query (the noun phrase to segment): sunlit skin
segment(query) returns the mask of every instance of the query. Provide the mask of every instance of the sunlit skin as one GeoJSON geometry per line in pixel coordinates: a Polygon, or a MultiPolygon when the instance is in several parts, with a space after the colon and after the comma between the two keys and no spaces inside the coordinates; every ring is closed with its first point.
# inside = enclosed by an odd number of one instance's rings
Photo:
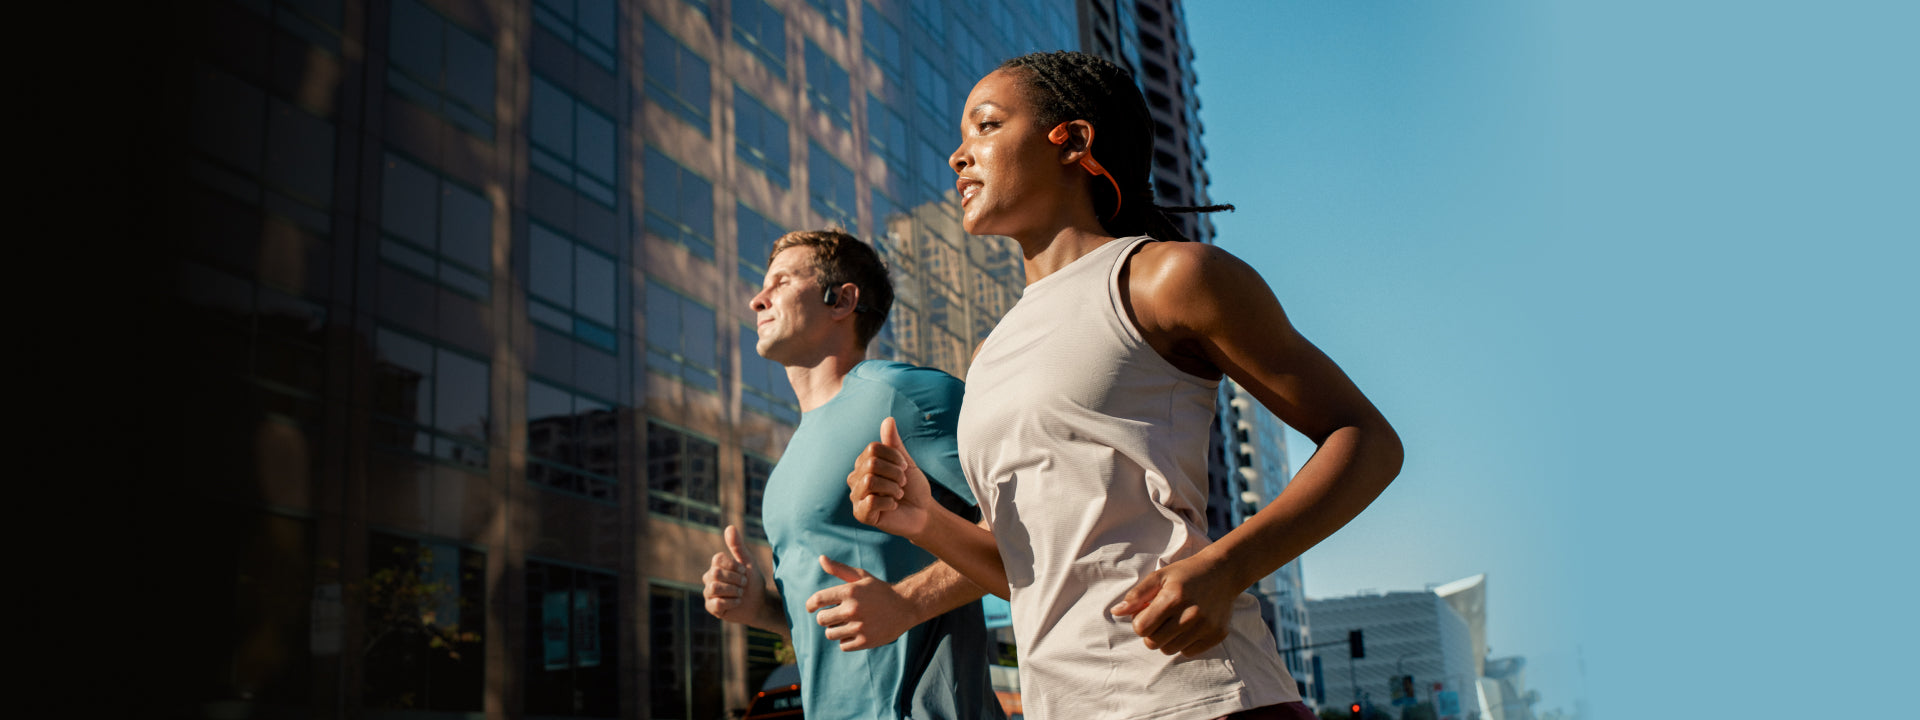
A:
{"type": "MultiPolygon", "coordinates": [[[[769,360],[783,364],[803,410],[808,412],[832,399],[840,390],[846,374],[866,356],[855,327],[859,290],[852,282],[839,286],[835,305],[828,305],[813,262],[817,250],[802,246],[784,249],[772,258],[761,289],[751,300],[758,337],[756,351],[769,360]]],[[[824,629],[824,636],[845,651],[868,649],[892,642],[914,626],[981,597],[985,592],[941,562],[891,585],[861,569],[820,556],[822,569],[846,584],[819,591],[808,598],[805,608],[824,629]]],[[[791,642],[790,624],[781,596],[772,586],[733,525],[723,529],[724,551],[715,554],[702,578],[705,608],[715,617],[777,633],[791,642]]]]}
{"type": "MultiPolygon", "coordinates": [[[[1204,378],[1231,377],[1282,420],[1319,445],[1277,499],[1215,543],[1140,580],[1111,612],[1128,618],[1148,649],[1197,656],[1228,638],[1234,598],[1348,523],[1380,494],[1398,473],[1404,456],[1400,440],[1386,419],[1336,365],[1294,329],[1270,288],[1254,269],[1217,247],[1199,243],[1158,242],[1141,245],[1119,277],[1128,314],[1153,350],[1184,372],[1204,378]]],[[[1020,70],[998,70],[976,84],[962,109],[961,143],[950,158],[963,199],[963,225],[970,234],[1010,236],[1021,245],[1029,285],[1115,239],[1103,231],[1094,210],[1090,177],[1078,162],[1096,145],[1096,130],[1083,120],[1071,121],[1067,143],[1054,145],[1027,100],[1020,70]]],[[[989,528],[963,520],[932,501],[927,481],[901,447],[889,421],[883,424],[882,441],[866,448],[848,479],[857,518],[924,547],[992,593],[1007,596],[1006,574],[989,528]]]]}

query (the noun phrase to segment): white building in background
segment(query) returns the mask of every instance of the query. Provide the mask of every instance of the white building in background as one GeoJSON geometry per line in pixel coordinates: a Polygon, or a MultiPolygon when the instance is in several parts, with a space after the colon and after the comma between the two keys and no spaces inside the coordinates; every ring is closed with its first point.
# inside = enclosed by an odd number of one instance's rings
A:
{"type": "Polygon", "coordinates": [[[1532,704],[1538,700],[1538,694],[1527,689],[1525,678],[1526,658],[1518,656],[1501,658],[1490,658],[1484,661],[1483,676],[1480,681],[1481,702],[1488,710],[1489,720],[1536,720],[1536,715],[1532,711],[1532,704]]]}
{"type": "Polygon", "coordinates": [[[1357,699],[1396,716],[1401,712],[1392,705],[1394,678],[1410,674],[1417,702],[1432,702],[1442,720],[1493,720],[1482,701],[1472,627],[1448,598],[1433,590],[1368,594],[1307,601],[1316,636],[1329,639],[1346,637],[1351,629],[1363,631],[1365,658],[1350,661],[1346,650],[1327,647],[1322,654],[1324,689],[1327,704],[1338,707],[1357,699]]]}
{"type": "MultiPolygon", "coordinates": [[[[1211,479],[1218,486],[1212,489],[1209,506],[1210,533],[1216,538],[1240,524],[1279,495],[1290,480],[1292,471],[1285,445],[1285,425],[1238,384],[1227,378],[1221,385],[1218,423],[1221,436],[1214,461],[1225,468],[1220,478],[1211,479]]],[[[1263,600],[1263,614],[1273,630],[1278,648],[1303,697],[1318,707],[1313,685],[1312,650],[1286,651],[1312,644],[1301,564],[1297,558],[1256,583],[1252,591],[1263,600]]]]}

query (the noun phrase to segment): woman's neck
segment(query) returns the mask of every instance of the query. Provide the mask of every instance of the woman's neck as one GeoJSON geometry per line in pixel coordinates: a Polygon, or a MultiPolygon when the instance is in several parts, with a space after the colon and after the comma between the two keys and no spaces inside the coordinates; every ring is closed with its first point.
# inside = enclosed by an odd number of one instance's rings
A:
{"type": "Polygon", "coordinates": [[[1115,238],[1099,230],[1068,226],[1048,235],[1013,238],[1022,246],[1027,283],[1031,285],[1058,271],[1115,238]]]}

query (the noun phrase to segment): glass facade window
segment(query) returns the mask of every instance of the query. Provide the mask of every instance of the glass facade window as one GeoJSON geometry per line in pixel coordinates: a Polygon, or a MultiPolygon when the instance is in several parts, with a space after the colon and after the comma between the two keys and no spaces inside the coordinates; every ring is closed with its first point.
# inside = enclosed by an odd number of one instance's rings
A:
{"type": "Polygon", "coordinates": [[[722,716],[724,684],[711,679],[722,677],[724,644],[720,620],[705,611],[700,590],[677,587],[655,582],[649,584],[649,625],[651,670],[649,677],[651,705],[649,717],[655,720],[707,720],[722,716]]]}
{"type": "Polygon", "coordinates": [[[616,575],[529,559],[526,564],[525,712],[530,715],[553,716],[616,717],[619,713],[620,645],[618,637],[622,618],[616,575]]]}
{"type": "Polygon", "coordinates": [[[614,258],[536,222],[529,227],[529,314],[533,320],[611,353],[616,352],[617,262],[614,258]]]}
{"type": "MultiPolygon", "coordinates": [[[[763,286],[772,247],[776,240],[788,231],[744,204],[736,204],[736,216],[738,259],[740,276],[745,286],[755,293],[763,286]]],[[[743,346],[744,353],[752,346],[743,346]]]]}
{"type": "Polygon", "coordinates": [[[648,509],[652,513],[718,529],[722,524],[719,503],[718,446],[714,442],[650,420],[647,431],[647,469],[649,489],[648,509]]]}
{"type": "Polygon", "coordinates": [[[482,711],[485,663],[486,553],[441,542],[425,541],[373,533],[368,542],[368,575],[361,590],[365,596],[364,693],[369,708],[475,712],[482,711]]]}
{"type": "Polygon", "coordinates": [[[650,18],[645,23],[644,38],[644,65],[647,98],[686,121],[704,135],[711,134],[711,115],[710,108],[711,78],[709,64],[650,18]]]}
{"type": "Polygon", "coordinates": [[[610,71],[616,70],[617,24],[617,7],[614,0],[536,0],[533,7],[533,16],[538,24],[574,46],[583,55],[610,71]]]}
{"type": "Polygon", "coordinates": [[[732,34],[736,42],[766,65],[773,75],[784,81],[787,67],[785,17],[764,0],[736,0],[732,4],[732,34]]]}
{"type": "Polygon", "coordinates": [[[816,111],[823,113],[836,125],[845,129],[851,129],[850,77],[845,69],[809,38],[805,45],[806,79],[806,93],[816,111]]]}
{"type": "Polygon", "coordinates": [[[863,44],[867,55],[871,58],[884,70],[895,73],[901,70],[902,44],[900,30],[876,8],[870,4],[862,2],[863,44]]]}
{"type": "Polygon", "coordinates": [[[800,412],[797,396],[788,379],[783,366],[760,356],[756,350],[758,337],[753,328],[743,325],[740,329],[742,404],[745,409],[760,413],[792,425],[798,425],[800,412]]]}
{"type": "Polygon", "coordinates": [[[751,95],[736,86],[734,94],[735,120],[735,143],[736,155],[744,164],[758,169],[777,185],[783,188],[790,188],[789,167],[790,163],[788,125],[786,121],[751,95]]]}
{"type": "MultiPolygon", "coordinates": [[[[945,26],[942,0],[911,0],[910,5],[912,15],[925,29],[932,36],[936,38],[945,37],[945,26]]],[[[1063,45],[1063,48],[1071,46],[1063,45]]]]}
{"type": "Polygon", "coordinates": [[[811,205],[814,211],[830,224],[838,224],[850,233],[857,234],[858,230],[855,199],[856,190],[852,171],[817,143],[809,143],[809,174],[811,205]]]}
{"type": "Polygon", "coordinates": [[[745,506],[744,511],[744,529],[748,536],[762,540],[767,540],[763,519],[763,501],[768,479],[775,466],[774,462],[749,453],[743,453],[743,470],[745,506]]]}
{"type": "Polygon", "coordinates": [[[808,4],[821,13],[832,27],[845,32],[848,18],[846,0],[807,0],[808,4]]]}
{"type": "Polygon", "coordinates": [[[323,233],[332,229],[331,202],[336,134],[333,124],[226,72],[205,67],[196,74],[193,104],[195,123],[193,141],[207,159],[193,169],[197,178],[211,187],[303,227],[323,233]]]}
{"type": "Polygon", "coordinates": [[[984,46],[972,31],[962,24],[956,23],[951,34],[948,38],[949,47],[952,51],[957,70],[962,76],[975,78],[983,76],[993,68],[984,46]]]}
{"type": "Polygon", "coordinates": [[[382,192],[380,257],[386,262],[483,301],[491,296],[493,205],[482,194],[443,177],[390,151],[385,157],[382,192]]]}
{"type": "Polygon", "coordinates": [[[904,163],[908,156],[908,128],[905,120],[877,97],[869,94],[867,103],[868,131],[868,142],[875,152],[895,162],[904,163]]]}
{"type": "Polygon", "coordinates": [[[658,282],[650,280],[647,285],[646,328],[648,369],[709,392],[719,392],[719,374],[717,367],[716,313],[713,309],[658,282]]]}
{"type": "Polygon", "coordinates": [[[645,151],[643,163],[645,216],[644,225],[646,232],[663,240],[684,246],[697,257],[709,261],[714,259],[714,215],[712,201],[712,184],[650,145],[645,151]]]}
{"type": "Polygon", "coordinates": [[[394,0],[390,15],[388,86],[398,94],[442,116],[468,132],[487,140],[494,137],[495,50],[478,36],[453,23],[416,0],[394,0]]]}
{"type": "Polygon", "coordinates": [[[467,468],[487,468],[490,424],[490,375],[487,361],[385,328],[379,328],[375,336],[374,410],[377,417],[376,444],[390,449],[433,458],[467,468]]]}
{"type": "Polygon", "coordinates": [[[945,128],[957,122],[958,118],[946,110],[951,102],[949,84],[945,76],[919,52],[915,51],[913,55],[912,77],[916,88],[916,96],[922,110],[933,122],[932,127],[945,128]]]}
{"type": "Polygon", "coordinates": [[[620,436],[618,415],[609,402],[531,378],[527,382],[528,480],[539,485],[599,500],[614,501],[616,497],[620,436]]]}
{"type": "Polygon", "coordinates": [[[923,139],[919,143],[919,162],[916,163],[918,172],[917,176],[924,192],[928,193],[930,199],[936,201],[943,197],[944,193],[953,189],[957,174],[947,162],[953,153],[941,149],[930,142],[923,139]]]}
{"type": "Polygon", "coordinates": [[[616,161],[618,157],[615,124],[611,118],[578,99],[555,84],[536,74],[532,77],[530,124],[532,166],[572,186],[585,195],[610,208],[615,207],[616,161]]]}

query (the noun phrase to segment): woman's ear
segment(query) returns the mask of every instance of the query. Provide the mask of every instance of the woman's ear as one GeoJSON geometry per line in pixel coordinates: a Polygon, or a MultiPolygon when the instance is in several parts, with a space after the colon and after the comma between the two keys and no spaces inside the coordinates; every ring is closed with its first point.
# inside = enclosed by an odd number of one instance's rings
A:
{"type": "Polygon", "coordinates": [[[1056,125],[1048,134],[1049,141],[1063,147],[1062,164],[1079,164],[1083,158],[1090,157],[1094,134],[1094,127],[1087,120],[1073,120],[1056,125]]]}

